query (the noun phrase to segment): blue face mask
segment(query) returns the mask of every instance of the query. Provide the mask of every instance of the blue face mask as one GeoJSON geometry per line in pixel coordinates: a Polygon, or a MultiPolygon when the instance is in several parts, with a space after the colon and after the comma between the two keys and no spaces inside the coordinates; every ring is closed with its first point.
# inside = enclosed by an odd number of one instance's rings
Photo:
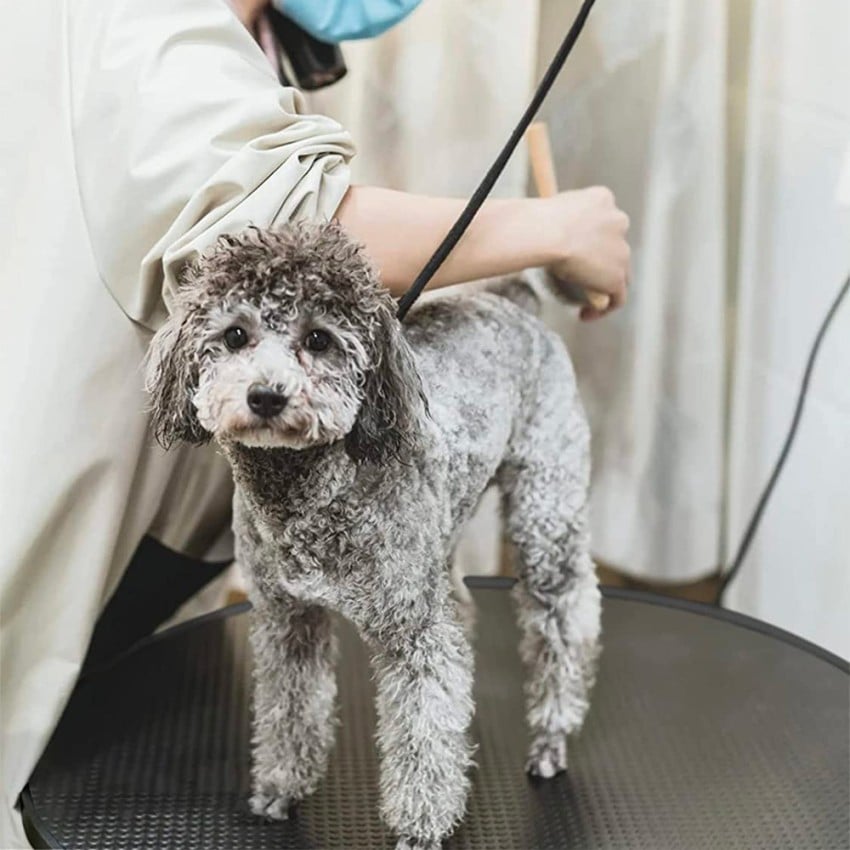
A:
{"type": "Polygon", "coordinates": [[[322,41],[333,43],[342,41],[374,37],[392,26],[409,14],[422,0],[272,0],[275,7],[313,36],[322,41]]]}

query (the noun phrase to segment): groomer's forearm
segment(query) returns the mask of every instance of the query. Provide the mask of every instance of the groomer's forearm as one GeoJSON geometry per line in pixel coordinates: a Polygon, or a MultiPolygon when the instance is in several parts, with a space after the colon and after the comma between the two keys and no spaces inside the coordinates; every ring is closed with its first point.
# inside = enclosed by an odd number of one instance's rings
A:
{"type": "MultiPolygon", "coordinates": [[[[407,289],[466,205],[464,200],[417,196],[380,188],[352,186],[338,209],[337,218],[352,237],[363,244],[379,272],[384,285],[395,295],[400,295],[407,289]]],[[[545,211],[538,199],[494,200],[486,202],[458,244],[431,282],[430,288],[513,272],[550,263],[557,257],[549,244],[553,241],[546,225],[545,211]]]]}

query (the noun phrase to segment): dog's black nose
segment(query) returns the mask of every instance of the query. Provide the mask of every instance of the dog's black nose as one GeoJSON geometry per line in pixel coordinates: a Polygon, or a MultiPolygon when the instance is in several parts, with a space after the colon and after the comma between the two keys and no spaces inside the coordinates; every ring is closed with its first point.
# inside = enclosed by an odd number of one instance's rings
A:
{"type": "Polygon", "coordinates": [[[263,418],[270,418],[280,413],[286,405],[286,397],[267,385],[256,383],[250,386],[247,393],[247,403],[252,412],[263,418]]]}

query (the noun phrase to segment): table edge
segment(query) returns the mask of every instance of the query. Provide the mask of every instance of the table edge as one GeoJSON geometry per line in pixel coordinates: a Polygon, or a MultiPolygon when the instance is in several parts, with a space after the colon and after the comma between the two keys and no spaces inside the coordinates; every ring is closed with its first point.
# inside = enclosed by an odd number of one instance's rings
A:
{"type": "MultiPolygon", "coordinates": [[[[846,675],[850,675],[850,662],[826,649],[784,629],[750,616],[710,604],[681,599],[643,590],[601,586],[602,597],[654,605],[681,610],[694,614],[720,620],[779,640],[835,667],[846,675]]],[[[246,601],[212,611],[150,635],[139,641],[101,667],[89,669],[81,676],[81,680],[110,668],[130,654],[148,645],[170,637],[206,622],[227,618],[250,610],[252,604],[246,601]]],[[[464,577],[464,583],[471,589],[488,590],[509,590],[516,582],[516,578],[504,576],[471,576],[464,577]]]]}
{"type": "MultiPolygon", "coordinates": [[[[601,586],[603,597],[636,602],[683,610],[694,614],[719,620],[775,638],[832,665],[845,674],[850,675],[850,662],[838,655],[818,645],[784,629],[753,617],[710,604],[677,598],[638,589],[601,586]]],[[[469,576],[464,578],[465,585],[473,589],[509,589],[517,582],[513,577],[493,576],[469,576]]]]}

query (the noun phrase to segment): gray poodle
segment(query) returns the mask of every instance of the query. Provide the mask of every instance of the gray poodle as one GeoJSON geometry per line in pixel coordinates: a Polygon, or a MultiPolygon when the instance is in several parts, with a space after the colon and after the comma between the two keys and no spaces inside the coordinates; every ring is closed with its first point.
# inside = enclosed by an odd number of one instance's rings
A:
{"type": "Polygon", "coordinates": [[[463,817],[470,780],[473,659],[460,604],[451,591],[450,562],[459,534],[489,483],[501,489],[507,529],[516,551],[518,581],[514,590],[522,633],[521,654],[529,669],[526,698],[531,739],[527,771],[548,778],[567,767],[566,738],[585,718],[598,648],[600,601],[589,549],[587,506],[589,435],[568,355],[560,341],[526,309],[536,301],[532,289],[516,280],[494,290],[436,300],[418,308],[403,325],[362,252],[338,226],[312,224],[226,236],[188,270],[171,317],[152,342],[148,373],[154,431],[161,443],[217,441],[232,464],[235,482],[234,518],[238,559],[247,574],[253,606],[251,638],[255,657],[252,810],[278,820],[320,783],[335,736],[334,610],[355,624],[370,650],[376,679],[382,815],[399,839],[398,847],[436,848],[463,817]]]}

